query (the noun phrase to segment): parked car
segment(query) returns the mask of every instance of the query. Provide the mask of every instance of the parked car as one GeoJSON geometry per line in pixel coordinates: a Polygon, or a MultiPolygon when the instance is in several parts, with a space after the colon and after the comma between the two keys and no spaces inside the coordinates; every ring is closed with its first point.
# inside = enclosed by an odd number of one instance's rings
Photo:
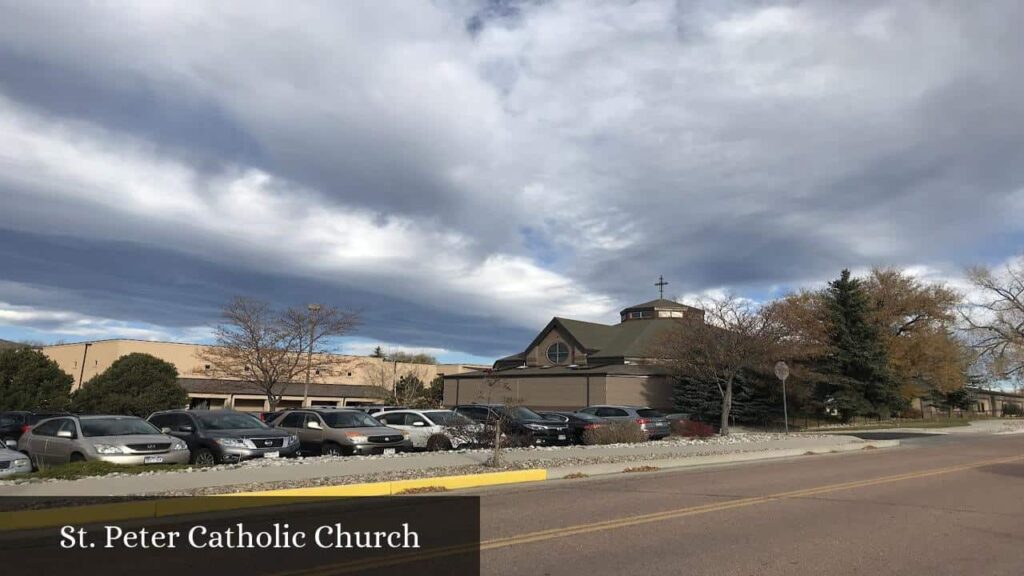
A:
{"type": "Polygon", "coordinates": [[[670,421],[659,411],[646,407],[640,407],[620,405],[596,405],[583,408],[577,412],[593,415],[613,421],[634,421],[638,423],[649,439],[660,439],[668,436],[671,432],[670,421]]]}
{"type": "Polygon", "coordinates": [[[386,405],[365,405],[361,406],[346,406],[345,409],[352,410],[356,410],[371,415],[376,413],[385,411],[402,410],[408,409],[408,406],[386,405]]]}
{"type": "Polygon", "coordinates": [[[389,427],[408,432],[413,447],[433,451],[464,447],[476,444],[483,430],[483,426],[466,417],[449,410],[397,410],[376,413],[372,416],[389,427]]]}
{"type": "Polygon", "coordinates": [[[18,440],[24,432],[43,419],[61,415],[67,415],[67,412],[49,411],[8,411],[4,412],[0,412],[0,438],[8,448],[16,448],[18,440]]]}
{"type": "Polygon", "coordinates": [[[412,450],[412,445],[407,432],[385,426],[364,412],[350,409],[298,409],[285,412],[273,422],[273,426],[296,435],[299,439],[301,452],[326,455],[385,454],[412,450]]]}
{"type": "Polygon", "coordinates": [[[608,425],[608,420],[587,413],[554,411],[541,411],[537,413],[552,420],[558,420],[566,423],[570,431],[573,442],[580,444],[584,444],[584,432],[602,427],[608,425]]]}
{"type": "Polygon", "coordinates": [[[24,433],[19,440],[18,449],[29,456],[35,465],[55,465],[81,461],[103,461],[119,464],[135,465],[150,464],[183,464],[189,462],[190,454],[186,443],[179,439],[163,434],[153,425],[138,417],[111,415],[79,416],[68,415],[43,420],[24,433]]]}
{"type": "Polygon", "coordinates": [[[28,456],[20,452],[2,447],[0,447],[0,478],[11,476],[17,474],[32,472],[32,466],[28,456]]]}
{"type": "Polygon", "coordinates": [[[512,407],[496,404],[487,405],[479,404],[454,406],[453,411],[485,425],[493,425],[499,418],[504,420],[506,429],[504,433],[516,444],[554,445],[559,444],[567,444],[571,442],[570,434],[568,426],[565,422],[546,418],[526,407],[512,407]]]}
{"type": "Polygon", "coordinates": [[[171,410],[155,413],[149,417],[148,421],[165,433],[185,441],[191,453],[191,462],[203,466],[256,458],[273,458],[293,455],[300,449],[296,435],[269,427],[252,415],[230,410],[171,410]]]}

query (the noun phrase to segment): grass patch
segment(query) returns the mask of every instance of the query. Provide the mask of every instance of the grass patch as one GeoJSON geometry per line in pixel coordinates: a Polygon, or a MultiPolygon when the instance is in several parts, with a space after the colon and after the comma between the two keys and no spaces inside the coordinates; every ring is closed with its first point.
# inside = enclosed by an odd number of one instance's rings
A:
{"type": "Polygon", "coordinates": [[[184,464],[127,465],[122,465],[99,461],[79,462],[56,466],[46,466],[33,473],[15,475],[10,479],[54,479],[71,480],[89,477],[103,476],[115,473],[126,474],[140,474],[149,472],[185,470],[191,466],[184,464]]]}
{"type": "Polygon", "coordinates": [[[626,468],[622,471],[623,473],[646,472],[656,471],[661,468],[655,466],[643,465],[645,466],[630,467],[626,468]]]}
{"type": "Polygon", "coordinates": [[[424,486],[422,487],[409,488],[401,490],[395,493],[397,495],[408,495],[446,492],[449,490],[442,486],[424,486]]]}
{"type": "Polygon", "coordinates": [[[813,456],[819,454],[816,452],[812,451],[808,451],[803,454],[806,456],[813,456]]]}
{"type": "Polygon", "coordinates": [[[589,477],[587,474],[579,472],[575,472],[573,473],[567,474],[567,475],[562,478],[564,479],[581,479],[589,477]]]}
{"type": "Polygon", "coordinates": [[[873,445],[868,445],[861,449],[864,450],[873,450],[877,449],[877,447],[873,445]]]}

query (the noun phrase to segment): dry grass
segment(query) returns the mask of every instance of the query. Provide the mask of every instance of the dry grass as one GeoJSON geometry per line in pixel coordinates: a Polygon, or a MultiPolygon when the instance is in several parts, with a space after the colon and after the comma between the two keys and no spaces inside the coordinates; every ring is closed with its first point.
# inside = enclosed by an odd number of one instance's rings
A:
{"type": "Polygon", "coordinates": [[[562,478],[565,479],[580,479],[589,477],[588,475],[583,473],[577,472],[566,475],[562,478]]]}
{"type": "Polygon", "coordinates": [[[873,445],[868,445],[863,448],[863,450],[873,450],[877,449],[877,447],[873,445]]]}
{"type": "Polygon", "coordinates": [[[644,465],[642,466],[630,467],[626,468],[621,472],[625,473],[646,472],[656,471],[661,469],[655,466],[644,465]]]}
{"type": "Polygon", "coordinates": [[[422,486],[424,487],[407,488],[395,493],[397,495],[405,495],[423,494],[445,492],[449,490],[442,486],[422,486]]]}

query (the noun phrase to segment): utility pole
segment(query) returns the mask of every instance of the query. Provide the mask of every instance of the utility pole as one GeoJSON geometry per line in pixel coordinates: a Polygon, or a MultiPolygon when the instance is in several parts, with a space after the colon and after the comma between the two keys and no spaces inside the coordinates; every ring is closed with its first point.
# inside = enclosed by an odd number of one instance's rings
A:
{"type": "Polygon", "coordinates": [[[311,375],[311,369],[313,346],[315,337],[316,315],[321,308],[320,304],[309,304],[307,307],[310,313],[310,340],[307,353],[307,361],[306,374],[302,406],[307,407],[309,400],[309,390],[311,375]]]}

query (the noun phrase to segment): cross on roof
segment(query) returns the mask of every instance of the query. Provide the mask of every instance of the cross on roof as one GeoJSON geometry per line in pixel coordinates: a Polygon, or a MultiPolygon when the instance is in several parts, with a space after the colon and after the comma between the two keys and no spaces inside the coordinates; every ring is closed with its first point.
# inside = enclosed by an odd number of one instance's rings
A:
{"type": "Polygon", "coordinates": [[[659,275],[659,281],[654,285],[659,288],[659,297],[664,299],[664,286],[668,285],[668,282],[664,281],[663,275],[659,275]]]}

